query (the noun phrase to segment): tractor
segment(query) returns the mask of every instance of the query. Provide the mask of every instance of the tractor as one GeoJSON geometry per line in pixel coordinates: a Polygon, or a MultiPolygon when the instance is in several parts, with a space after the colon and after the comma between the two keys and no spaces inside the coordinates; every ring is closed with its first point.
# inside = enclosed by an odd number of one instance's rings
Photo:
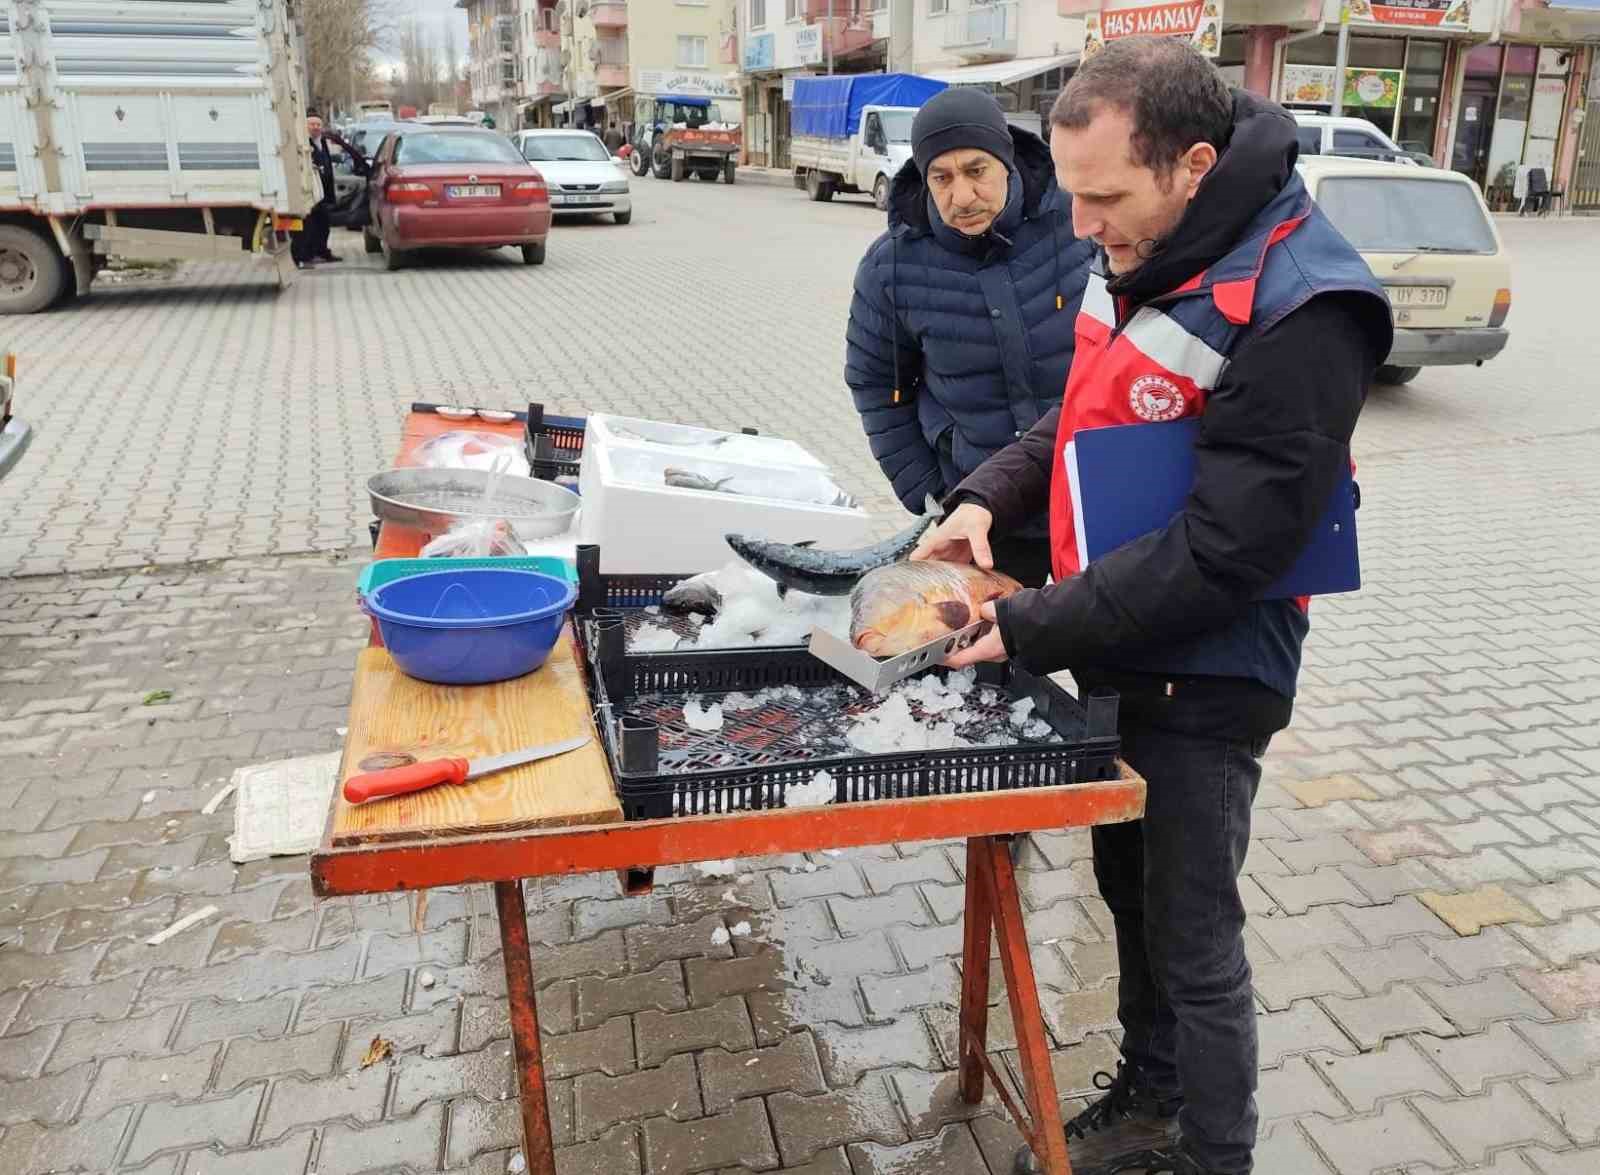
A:
{"type": "Polygon", "coordinates": [[[697,96],[663,96],[640,100],[631,163],[634,173],[642,177],[648,170],[658,179],[682,180],[692,173],[705,182],[714,182],[720,175],[729,185],[735,182],[737,158],[742,142],[741,128],[712,123],[712,100],[697,96]]]}

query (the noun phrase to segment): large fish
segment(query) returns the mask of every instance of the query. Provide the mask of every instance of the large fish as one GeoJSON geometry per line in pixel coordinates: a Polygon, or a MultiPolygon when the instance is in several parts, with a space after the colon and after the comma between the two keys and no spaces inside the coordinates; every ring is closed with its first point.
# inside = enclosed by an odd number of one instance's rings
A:
{"type": "Polygon", "coordinates": [[[851,593],[851,642],[858,648],[876,657],[894,657],[979,621],[981,604],[1019,591],[1023,585],[1001,572],[983,570],[973,565],[935,561],[894,563],[864,575],[851,593]]]}
{"type": "Polygon", "coordinates": [[[905,530],[873,546],[847,551],[819,550],[810,543],[789,544],[751,538],[736,533],[724,536],[732,550],[753,567],[778,583],[780,593],[790,590],[825,596],[847,596],[866,573],[904,559],[936,519],[927,516],[905,530]]]}

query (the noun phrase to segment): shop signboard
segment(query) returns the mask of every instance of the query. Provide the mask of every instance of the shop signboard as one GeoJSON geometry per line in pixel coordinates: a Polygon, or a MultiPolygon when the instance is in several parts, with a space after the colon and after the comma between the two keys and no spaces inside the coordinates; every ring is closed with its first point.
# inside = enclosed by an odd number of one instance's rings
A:
{"type": "Polygon", "coordinates": [[[1343,104],[1346,108],[1357,107],[1392,109],[1397,106],[1403,83],[1403,70],[1346,68],[1344,82],[1343,104]]]}
{"type": "Polygon", "coordinates": [[[798,64],[817,64],[822,61],[823,55],[821,26],[817,25],[805,25],[795,29],[793,33],[795,52],[795,59],[798,64]]]}
{"type": "Polygon", "coordinates": [[[1156,3],[1122,0],[1110,0],[1100,11],[1086,14],[1083,57],[1087,58],[1097,52],[1108,42],[1126,37],[1146,35],[1178,37],[1188,40],[1204,55],[1215,58],[1220,48],[1223,20],[1223,0],[1182,0],[1178,2],[1156,3]]]}
{"type": "MultiPolygon", "coordinates": [[[[1470,25],[1472,0],[1344,0],[1351,22],[1393,26],[1466,30],[1470,25]]],[[[1476,0],[1482,4],[1488,0],[1476,0]]]]}
{"type": "Polygon", "coordinates": [[[1286,104],[1301,105],[1333,105],[1333,89],[1336,70],[1334,66],[1286,64],[1282,68],[1280,101],[1286,104]]]}
{"type": "MultiPolygon", "coordinates": [[[[1391,109],[1397,106],[1403,86],[1403,71],[1352,67],[1345,70],[1343,104],[1346,108],[1359,107],[1391,109]]],[[[1333,104],[1336,69],[1332,66],[1284,64],[1279,99],[1286,104],[1306,106],[1329,106],[1333,104]]]]}
{"type": "Polygon", "coordinates": [[[682,95],[715,98],[737,98],[740,94],[735,76],[721,76],[705,72],[682,70],[661,70],[639,69],[637,75],[635,90],[642,95],[682,95]]]}
{"type": "Polygon", "coordinates": [[[770,33],[749,36],[744,47],[742,66],[746,72],[773,69],[775,59],[775,35],[770,33]]]}

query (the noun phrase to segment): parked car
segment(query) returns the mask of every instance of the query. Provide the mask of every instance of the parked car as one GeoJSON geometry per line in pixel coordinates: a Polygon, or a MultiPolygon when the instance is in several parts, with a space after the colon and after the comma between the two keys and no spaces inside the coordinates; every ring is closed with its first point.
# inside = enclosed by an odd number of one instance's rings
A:
{"type": "Polygon", "coordinates": [[[1476,184],[1458,172],[1399,164],[1323,156],[1300,159],[1299,170],[1324,213],[1356,248],[1385,287],[1393,310],[1396,340],[1378,375],[1380,382],[1399,385],[1411,381],[1424,366],[1481,364],[1503,351],[1510,336],[1504,324],[1511,308],[1510,261],[1476,184]]]}
{"type": "Polygon", "coordinates": [[[15,354],[7,353],[0,368],[0,477],[4,477],[18,462],[31,443],[33,432],[26,422],[12,414],[12,401],[15,378],[15,354]]]}
{"type": "Polygon", "coordinates": [[[1291,109],[1291,113],[1299,125],[1300,156],[1330,155],[1433,166],[1432,158],[1422,153],[1410,151],[1396,142],[1368,120],[1354,117],[1326,115],[1319,112],[1291,109]]]}
{"type": "Polygon", "coordinates": [[[602,142],[588,131],[543,129],[521,131],[513,138],[517,148],[543,175],[549,188],[552,212],[557,215],[610,213],[618,225],[630,224],[632,216],[631,197],[628,172],[619,159],[611,155],[602,142]]]}
{"type": "Polygon", "coordinates": [[[372,219],[364,235],[367,253],[382,253],[389,270],[400,268],[415,250],[436,247],[520,247],[525,264],[543,264],[552,216],[546,181],[505,136],[484,129],[413,126],[388,134],[378,152],[369,186],[372,219]]]}

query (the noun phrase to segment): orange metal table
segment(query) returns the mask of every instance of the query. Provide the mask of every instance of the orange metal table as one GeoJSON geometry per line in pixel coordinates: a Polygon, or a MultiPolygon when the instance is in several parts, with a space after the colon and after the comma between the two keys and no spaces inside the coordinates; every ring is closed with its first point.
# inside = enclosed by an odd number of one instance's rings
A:
{"type": "MultiPolygon", "coordinates": [[[[1055,1085],[1009,846],[1012,833],[1137,820],[1144,809],[1144,782],[1125,766],[1118,780],[1054,787],[620,823],[478,831],[456,828],[443,835],[352,844],[335,843],[332,818],[310,865],[318,896],[388,893],[470,883],[493,883],[499,919],[528,1170],[536,1175],[554,1175],[555,1161],[547,1107],[536,996],[521,879],[571,873],[632,870],[699,861],[954,838],[967,841],[965,925],[959,1036],[960,1094],[971,1104],[981,1099],[987,1077],[1050,1175],[1071,1175],[1055,1085]],[[991,930],[998,945],[1021,1062],[1024,1110],[994,1068],[986,1050],[991,930]]],[[[414,556],[422,539],[416,532],[385,525],[374,553],[379,557],[414,556]]],[[[401,464],[419,441],[436,430],[414,428],[415,413],[408,423],[401,464]]]]}

